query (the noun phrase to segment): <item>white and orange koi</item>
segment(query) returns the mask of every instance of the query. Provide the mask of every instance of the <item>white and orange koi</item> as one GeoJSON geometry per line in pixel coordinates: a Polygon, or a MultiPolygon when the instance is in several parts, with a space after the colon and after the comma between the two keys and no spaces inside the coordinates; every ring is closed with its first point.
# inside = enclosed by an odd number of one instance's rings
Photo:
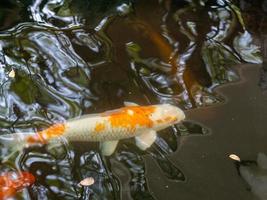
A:
{"type": "Polygon", "coordinates": [[[24,146],[28,146],[32,144],[41,143],[46,144],[51,140],[62,136],[69,141],[90,141],[101,142],[100,147],[103,155],[111,155],[114,151],[120,139],[135,137],[137,146],[141,149],[144,150],[151,146],[154,142],[156,138],[156,131],[159,131],[179,122],[185,118],[184,112],[177,107],[169,104],[142,106],[132,103],[127,102],[124,107],[114,110],[98,114],[93,114],[85,115],[79,118],[69,120],[64,123],[56,124],[44,130],[34,133],[19,133],[0,136],[0,140],[5,141],[20,142],[24,146]]]}

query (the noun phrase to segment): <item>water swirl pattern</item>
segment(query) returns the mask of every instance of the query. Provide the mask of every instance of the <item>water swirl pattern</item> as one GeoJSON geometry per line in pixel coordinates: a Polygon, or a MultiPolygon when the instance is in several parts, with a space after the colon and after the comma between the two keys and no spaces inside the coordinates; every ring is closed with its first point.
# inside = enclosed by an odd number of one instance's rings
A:
{"type": "MultiPolygon", "coordinates": [[[[259,47],[253,44],[251,35],[245,30],[238,8],[227,1],[207,2],[202,1],[110,0],[50,0],[16,1],[6,0],[0,3],[0,93],[0,125],[2,134],[40,130],[52,124],[90,113],[97,113],[123,106],[123,101],[131,101],[143,105],[166,103],[174,104],[186,110],[215,104],[224,101],[224,98],[212,90],[217,86],[240,79],[237,73],[231,66],[244,62],[261,63],[259,47]]],[[[20,199],[122,199],[126,197],[134,199],[156,199],[149,187],[146,172],[145,157],[150,157],[158,167],[159,172],[170,181],[186,181],[186,174],[169,158],[180,146],[180,138],[190,135],[207,135],[209,130],[196,122],[187,121],[160,132],[154,145],[145,152],[138,150],[131,139],[123,140],[112,157],[103,157],[99,152],[98,143],[67,143],[63,138],[62,143],[26,149],[13,157],[14,163],[7,162],[1,165],[1,171],[16,170],[30,171],[35,177],[35,183],[26,190],[17,194],[20,199]],[[79,181],[91,176],[95,181],[91,187],[81,186],[79,181]]],[[[1,152],[6,152],[2,147],[1,152]]]]}

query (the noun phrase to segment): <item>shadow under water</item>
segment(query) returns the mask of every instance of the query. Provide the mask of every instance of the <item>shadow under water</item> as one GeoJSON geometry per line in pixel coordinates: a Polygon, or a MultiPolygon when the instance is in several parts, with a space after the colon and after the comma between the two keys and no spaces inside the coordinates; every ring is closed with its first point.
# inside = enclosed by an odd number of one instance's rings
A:
{"type": "MultiPolygon", "coordinates": [[[[238,80],[239,76],[232,66],[241,62],[261,63],[259,47],[253,44],[253,39],[250,33],[245,29],[239,9],[228,1],[186,1],[166,0],[162,1],[150,0],[145,1],[133,0],[90,0],[83,1],[61,0],[57,1],[51,0],[16,1],[6,0],[0,3],[0,119],[1,134],[40,130],[52,124],[89,113],[96,113],[120,107],[124,101],[132,101],[143,105],[161,103],[170,103],[186,109],[208,106],[225,100],[212,89],[222,84],[238,80]]],[[[192,135],[207,135],[209,131],[203,126],[191,121],[186,121],[161,132],[153,146],[146,152],[139,151],[131,139],[120,142],[115,154],[110,157],[104,157],[99,153],[97,144],[93,143],[75,144],[61,143],[51,147],[47,146],[28,148],[13,157],[16,164],[5,163],[0,166],[5,170],[18,169],[31,172],[36,178],[35,184],[16,196],[27,199],[156,199],[149,187],[146,175],[145,157],[149,156],[154,160],[164,176],[171,181],[185,181],[187,177],[168,156],[179,148],[180,138],[192,135]],[[95,182],[91,187],[82,186],[78,183],[86,177],[93,177],[95,182]]],[[[2,147],[1,152],[6,151],[2,147]]]]}

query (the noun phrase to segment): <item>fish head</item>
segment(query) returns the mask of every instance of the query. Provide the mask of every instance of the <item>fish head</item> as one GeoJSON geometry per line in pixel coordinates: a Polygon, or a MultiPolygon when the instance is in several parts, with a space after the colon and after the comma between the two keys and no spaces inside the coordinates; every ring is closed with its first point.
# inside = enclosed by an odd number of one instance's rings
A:
{"type": "Polygon", "coordinates": [[[185,115],[183,111],[179,108],[176,106],[168,104],[163,104],[159,105],[156,105],[156,108],[154,112],[151,116],[151,119],[153,122],[155,130],[161,130],[175,124],[180,122],[181,120],[185,119],[185,115]]]}

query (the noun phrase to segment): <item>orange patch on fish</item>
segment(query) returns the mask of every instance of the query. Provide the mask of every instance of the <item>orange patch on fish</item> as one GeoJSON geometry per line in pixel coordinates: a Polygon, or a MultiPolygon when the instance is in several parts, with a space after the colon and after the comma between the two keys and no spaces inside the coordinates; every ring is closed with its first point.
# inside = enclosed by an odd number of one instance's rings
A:
{"type": "Polygon", "coordinates": [[[174,116],[167,116],[169,117],[165,117],[164,120],[166,122],[171,122],[176,120],[178,119],[174,116]]]}
{"type": "Polygon", "coordinates": [[[151,114],[154,113],[155,109],[156,109],[155,106],[129,106],[117,110],[110,113],[103,113],[103,115],[105,115],[109,116],[109,121],[112,127],[115,128],[119,127],[128,128],[132,131],[134,131],[135,130],[137,126],[145,127],[149,127],[149,128],[153,126],[153,122],[150,118],[151,114]]]}
{"type": "Polygon", "coordinates": [[[44,130],[37,132],[37,134],[33,136],[29,136],[27,140],[27,142],[32,143],[41,143],[45,144],[49,139],[63,135],[66,127],[65,126],[64,124],[56,124],[44,130]]]}
{"type": "Polygon", "coordinates": [[[95,132],[100,132],[104,130],[105,128],[105,124],[103,123],[97,123],[95,127],[95,132]]]}
{"type": "Polygon", "coordinates": [[[162,123],[163,121],[164,120],[159,119],[155,121],[158,123],[162,123]]]}
{"type": "Polygon", "coordinates": [[[172,117],[169,116],[163,119],[167,122],[172,120],[172,117]]]}

